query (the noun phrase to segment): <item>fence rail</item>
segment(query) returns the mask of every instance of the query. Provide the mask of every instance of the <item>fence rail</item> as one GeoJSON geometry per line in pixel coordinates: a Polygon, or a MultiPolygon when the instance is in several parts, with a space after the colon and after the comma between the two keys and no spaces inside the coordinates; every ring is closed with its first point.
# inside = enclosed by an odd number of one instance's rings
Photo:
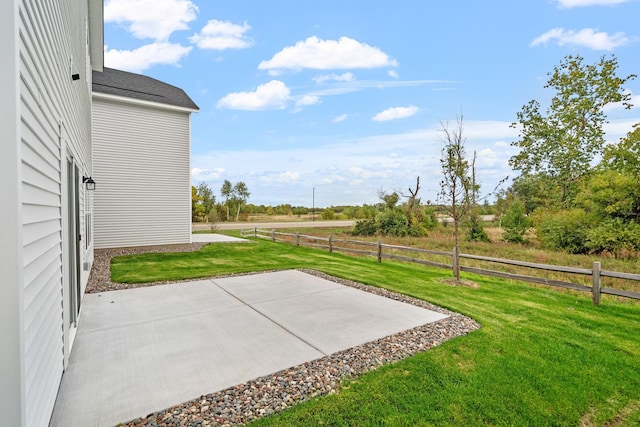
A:
{"type": "MultiPolygon", "coordinates": [[[[305,246],[341,252],[377,257],[379,263],[385,258],[435,267],[449,269],[454,269],[454,252],[449,252],[402,246],[385,244],[380,241],[373,242],[345,239],[334,239],[331,235],[327,237],[313,236],[296,233],[286,233],[254,228],[241,230],[241,237],[249,237],[269,239],[273,241],[292,243],[298,246],[305,246]],[[404,253],[409,252],[428,255],[443,256],[451,259],[451,264],[427,260],[410,256],[400,255],[396,252],[404,253]],[[356,248],[363,246],[376,249],[374,251],[356,248]]],[[[541,270],[587,276],[591,276],[591,286],[551,279],[469,266],[459,266],[461,271],[482,275],[521,281],[592,293],[593,304],[599,305],[601,301],[601,294],[605,294],[640,300],[640,293],[602,286],[602,277],[606,277],[634,281],[640,281],[640,274],[629,273],[601,270],[601,262],[595,261],[591,269],[535,263],[460,253],[459,258],[528,268],[536,270],[541,270]]]]}

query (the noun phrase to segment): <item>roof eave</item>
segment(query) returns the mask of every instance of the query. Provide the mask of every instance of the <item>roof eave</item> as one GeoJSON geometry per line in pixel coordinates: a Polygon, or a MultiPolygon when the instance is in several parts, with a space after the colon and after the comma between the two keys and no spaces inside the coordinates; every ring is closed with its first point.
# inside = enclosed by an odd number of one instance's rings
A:
{"type": "Polygon", "coordinates": [[[115,95],[99,92],[93,91],[92,95],[94,99],[99,99],[108,100],[125,103],[156,108],[165,110],[181,112],[188,113],[194,113],[200,110],[197,108],[192,108],[161,103],[122,96],[115,95]]]}
{"type": "Polygon", "coordinates": [[[102,71],[104,66],[104,27],[103,4],[103,0],[88,0],[89,28],[89,46],[91,65],[92,69],[96,71],[102,71]]]}

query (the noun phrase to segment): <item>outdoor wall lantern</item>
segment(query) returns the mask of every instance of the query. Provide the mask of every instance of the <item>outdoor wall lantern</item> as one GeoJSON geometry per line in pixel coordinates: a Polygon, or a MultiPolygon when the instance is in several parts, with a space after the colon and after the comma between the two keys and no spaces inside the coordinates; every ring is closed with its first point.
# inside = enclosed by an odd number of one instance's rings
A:
{"type": "Polygon", "coordinates": [[[72,80],[72,81],[76,81],[80,79],[80,74],[78,70],[73,62],[72,58],[70,61],[71,76],[72,80]]]}
{"type": "Polygon", "coordinates": [[[85,184],[87,190],[91,190],[91,191],[95,190],[96,183],[95,182],[90,176],[88,177],[83,176],[82,180],[83,184],[85,184]]]}

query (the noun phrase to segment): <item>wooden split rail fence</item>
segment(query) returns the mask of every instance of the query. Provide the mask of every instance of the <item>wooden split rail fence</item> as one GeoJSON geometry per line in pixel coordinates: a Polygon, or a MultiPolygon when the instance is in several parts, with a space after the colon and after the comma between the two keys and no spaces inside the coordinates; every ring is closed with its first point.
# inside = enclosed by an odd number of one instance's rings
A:
{"type": "MultiPolygon", "coordinates": [[[[381,263],[384,258],[453,270],[455,261],[454,252],[439,251],[395,245],[383,244],[380,240],[373,242],[345,239],[337,239],[332,236],[326,237],[313,236],[296,233],[286,233],[255,228],[251,229],[241,229],[241,237],[263,238],[281,242],[291,243],[296,245],[326,249],[330,252],[342,252],[375,257],[381,263]],[[400,255],[399,253],[431,255],[450,258],[451,264],[426,260],[415,256],[400,255]]],[[[519,261],[460,253],[459,258],[540,270],[586,276],[591,276],[591,286],[540,277],[519,274],[460,265],[461,271],[482,275],[516,280],[592,293],[593,304],[600,304],[602,294],[612,295],[634,299],[640,299],[640,293],[602,286],[602,278],[606,277],[634,281],[640,281],[640,274],[625,273],[602,270],[600,262],[594,261],[591,269],[543,264],[519,261]]]]}

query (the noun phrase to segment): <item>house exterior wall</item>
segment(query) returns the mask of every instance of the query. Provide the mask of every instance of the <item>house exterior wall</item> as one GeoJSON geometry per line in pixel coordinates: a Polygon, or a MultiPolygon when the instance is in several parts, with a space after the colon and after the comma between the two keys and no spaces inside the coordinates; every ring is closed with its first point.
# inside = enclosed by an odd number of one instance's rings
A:
{"type": "Polygon", "coordinates": [[[2,134],[0,141],[0,228],[0,270],[2,274],[2,282],[0,286],[0,379],[0,411],[4,422],[8,425],[21,426],[24,413],[22,379],[23,368],[22,361],[22,300],[21,237],[19,154],[19,128],[20,122],[18,104],[19,98],[18,57],[18,0],[7,0],[2,7],[3,11],[0,15],[0,39],[3,43],[0,51],[0,79],[0,127],[2,134]]]}
{"type": "MultiPolygon", "coordinates": [[[[66,157],[71,155],[82,173],[89,175],[91,171],[91,78],[88,54],[88,0],[8,0],[3,3],[0,21],[0,56],[2,84],[0,95],[0,121],[3,137],[0,146],[0,167],[2,180],[0,218],[0,270],[3,274],[0,289],[0,410],[3,425],[20,426],[48,426],[70,345],[63,321],[66,293],[63,287],[69,273],[64,266],[64,248],[70,244],[64,238],[65,173],[66,157]],[[71,79],[72,63],[82,76],[76,82],[71,79]]],[[[89,265],[92,259],[92,245],[82,245],[81,261],[89,265]]],[[[92,209],[90,198],[80,189],[82,199],[81,218],[92,209]]],[[[81,276],[85,285],[88,277],[88,271],[81,276]]]]}
{"type": "Polygon", "coordinates": [[[94,239],[96,248],[125,247],[190,243],[191,231],[190,133],[190,112],[172,107],[94,94],[93,118],[94,178],[96,182],[95,201],[94,239]]]}

